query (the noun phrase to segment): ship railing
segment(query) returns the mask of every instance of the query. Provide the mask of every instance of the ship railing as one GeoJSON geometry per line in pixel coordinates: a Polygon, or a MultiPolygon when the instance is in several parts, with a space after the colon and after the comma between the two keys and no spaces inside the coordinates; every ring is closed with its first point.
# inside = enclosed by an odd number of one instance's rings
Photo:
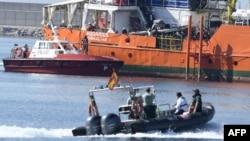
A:
{"type": "Polygon", "coordinates": [[[147,6],[152,6],[161,7],[165,7],[180,8],[190,8],[191,6],[190,2],[188,1],[190,0],[161,0],[163,1],[159,0],[148,0],[145,2],[141,0],[137,2],[140,2],[147,6]]]}
{"type": "Polygon", "coordinates": [[[157,113],[158,117],[165,116],[171,116],[172,114],[171,109],[171,105],[168,103],[163,103],[165,104],[161,104],[157,105],[157,113]]]}
{"type": "Polygon", "coordinates": [[[95,4],[106,5],[121,6],[136,6],[137,4],[137,0],[129,1],[131,0],[89,0],[89,4],[95,4]]]}
{"type": "Polygon", "coordinates": [[[169,50],[180,51],[182,50],[183,40],[183,38],[182,37],[168,36],[160,35],[162,36],[157,36],[156,44],[157,48],[169,50]]]}

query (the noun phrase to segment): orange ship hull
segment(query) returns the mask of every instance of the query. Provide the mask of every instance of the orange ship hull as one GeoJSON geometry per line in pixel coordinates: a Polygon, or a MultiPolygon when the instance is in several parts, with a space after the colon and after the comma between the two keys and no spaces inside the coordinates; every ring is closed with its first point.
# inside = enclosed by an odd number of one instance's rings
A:
{"type": "MultiPolygon", "coordinates": [[[[198,70],[201,69],[201,78],[212,80],[224,80],[228,81],[237,80],[248,80],[250,77],[250,58],[250,53],[247,48],[247,39],[250,32],[250,28],[245,26],[222,25],[210,39],[210,40],[202,42],[202,54],[200,66],[199,65],[199,41],[193,39],[190,43],[190,54],[187,58],[187,39],[183,40],[181,50],[173,50],[169,49],[167,50],[163,48],[155,46],[156,42],[156,38],[151,36],[123,35],[125,34],[106,33],[90,32],[82,30],[69,30],[66,28],[61,28],[56,31],[61,39],[67,39],[75,43],[80,48],[82,48],[81,44],[81,40],[86,34],[89,38],[89,54],[95,55],[112,56],[124,61],[124,65],[121,69],[121,73],[127,73],[131,75],[144,75],[176,77],[182,77],[196,78],[198,70]],[[189,61],[189,67],[187,68],[187,60],[189,61]],[[187,69],[190,71],[187,75],[187,69]]],[[[45,35],[45,39],[50,39],[51,31],[48,27],[44,27],[45,35]]]]}

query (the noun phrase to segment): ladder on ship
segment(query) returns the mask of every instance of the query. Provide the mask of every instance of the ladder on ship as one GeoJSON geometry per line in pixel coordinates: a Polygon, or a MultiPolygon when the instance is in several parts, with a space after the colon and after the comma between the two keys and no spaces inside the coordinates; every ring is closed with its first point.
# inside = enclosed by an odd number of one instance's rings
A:
{"type": "MultiPolygon", "coordinates": [[[[201,16],[200,21],[200,27],[199,42],[199,46],[198,59],[198,63],[197,80],[200,81],[201,79],[201,60],[200,62],[202,55],[202,49],[203,33],[203,24],[204,18],[205,17],[201,16]]],[[[190,53],[190,47],[191,33],[191,29],[192,17],[190,16],[189,15],[188,31],[188,43],[187,47],[188,46],[186,58],[187,61],[186,66],[186,77],[185,77],[187,81],[189,78],[190,62],[190,57],[196,57],[194,56],[190,53]]],[[[196,69],[195,65],[194,64],[194,69],[196,69]]]]}

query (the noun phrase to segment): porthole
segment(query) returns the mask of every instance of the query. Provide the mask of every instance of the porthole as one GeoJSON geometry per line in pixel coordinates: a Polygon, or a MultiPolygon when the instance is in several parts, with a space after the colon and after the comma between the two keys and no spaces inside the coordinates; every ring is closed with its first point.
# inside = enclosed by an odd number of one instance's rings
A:
{"type": "Polygon", "coordinates": [[[236,66],[239,64],[237,63],[239,62],[235,61],[232,63],[236,66]]]}
{"type": "Polygon", "coordinates": [[[128,56],[130,58],[132,58],[132,53],[129,53],[128,56]]]}
{"type": "Polygon", "coordinates": [[[208,60],[208,64],[212,64],[213,63],[212,59],[209,58],[208,60]]]}

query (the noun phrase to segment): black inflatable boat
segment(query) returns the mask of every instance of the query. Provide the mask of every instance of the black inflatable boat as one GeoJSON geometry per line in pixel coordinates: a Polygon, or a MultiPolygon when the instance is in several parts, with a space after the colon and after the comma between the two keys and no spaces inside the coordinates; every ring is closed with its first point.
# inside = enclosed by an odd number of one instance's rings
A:
{"type": "MultiPolygon", "coordinates": [[[[157,117],[149,119],[130,119],[121,121],[120,114],[129,114],[131,111],[131,105],[126,105],[120,106],[118,110],[119,112],[118,114],[114,113],[109,113],[102,116],[98,115],[94,115],[87,118],[85,126],[81,126],[76,128],[72,130],[73,136],[77,136],[98,135],[107,135],[121,133],[131,133],[146,132],[154,130],[159,130],[163,131],[168,130],[182,130],[187,128],[191,128],[200,125],[205,124],[210,121],[213,117],[215,113],[215,108],[211,103],[207,102],[203,102],[203,107],[201,113],[189,114],[183,114],[177,116],[173,114],[173,109],[163,110],[156,110],[157,117]]],[[[95,101],[93,94],[93,91],[90,91],[90,97],[92,102],[95,101]]],[[[138,90],[138,87],[133,90],[138,90]]],[[[169,105],[168,103],[163,105],[169,105]]],[[[157,105],[160,106],[162,105],[157,105]]]]}

